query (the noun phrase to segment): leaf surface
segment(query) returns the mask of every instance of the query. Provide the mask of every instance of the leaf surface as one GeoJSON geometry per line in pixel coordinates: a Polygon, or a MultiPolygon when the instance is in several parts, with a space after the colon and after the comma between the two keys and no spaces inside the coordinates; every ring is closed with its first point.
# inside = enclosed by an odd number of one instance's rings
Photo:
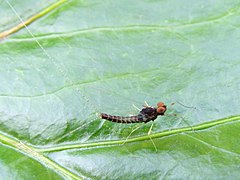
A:
{"type": "Polygon", "coordinates": [[[184,178],[233,178],[239,177],[240,147],[238,142],[240,123],[239,79],[240,59],[239,3],[235,1],[198,1],[189,6],[189,1],[185,0],[180,2],[174,0],[166,1],[145,0],[139,1],[93,1],[18,1],[3,0],[0,7],[0,15],[3,19],[0,23],[0,83],[0,134],[1,177],[5,179],[19,178],[26,179],[113,179],[184,178]],[[159,100],[165,102],[168,107],[167,116],[161,117],[154,121],[152,132],[148,135],[151,124],[118,124],[102,120],[97,115],[102,112],[124,116],[138,113],[132,105],[141,108],[145,101],[154,107],[159,100]],[[26,23],[27,29],[22,23],[26,23]]]}

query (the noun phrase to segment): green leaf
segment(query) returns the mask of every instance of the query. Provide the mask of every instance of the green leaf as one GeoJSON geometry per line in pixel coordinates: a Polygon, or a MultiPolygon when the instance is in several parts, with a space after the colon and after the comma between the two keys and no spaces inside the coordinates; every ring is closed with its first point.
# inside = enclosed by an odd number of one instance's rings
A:
{"type": "Polygon", "coordinates": [[[110,0],[102,1],[69,1],[65,0],[53,1],[16,1],[5,0],[1,2],[0,13],[2,19],[0,23],[0,135],[1,179],[155,179],[165,178],[170,179],[207,179],[211,178],[234,179],[239,178],[240,148],[239,141],[240,115],[239,87],[240,53],[240,43],[239,39],[240,5],[238,1],[199,1],[189,5],[189,1],[156,1],[152,0],[130,1],[125,0],[117,1],[110,0]],[[160,100],[168,105],[167,116],[159,117],[154,121],[151,133],[149,130],[152,124],[119,124],[99,119],[100,112],[125,116],[139,113],[132,105],[141,108],[145,101],[154,107],[160,100]]]}

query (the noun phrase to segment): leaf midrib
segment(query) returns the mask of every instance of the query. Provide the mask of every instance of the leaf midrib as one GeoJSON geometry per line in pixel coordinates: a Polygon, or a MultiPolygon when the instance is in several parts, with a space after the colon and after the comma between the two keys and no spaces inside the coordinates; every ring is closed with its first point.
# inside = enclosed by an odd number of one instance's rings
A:
{"type": "Polygon", "coordinates": [[[61,174],[62,176],[71,178],[72,179],[81,179],[80,177],[66,169],[53,161],[46,157],[41,153],[40,154],[39,150],[33,147],[29,146],[18,140],[14,138],[8,136],[4,134],[0,134],[0,142],[1,142],[6,145],[11,147],[17,151],[20,151],[21,153],[34,159],[42,164],[46,165],[55,171],[61,174]]]}
{"type": "Polygon", "coordinates": [[[116,140],[97,142],[81,144],[83,143],[75,143],[71,144],[52,147],[41,148],[37,148],[36,151],[41,152],[49,152],[67,150],[72,149],[85,148],[101,146],[120,145],[124,144],[125,143],[129,143],[134,142],[147,140],[150,138],[159,138],[173,135],[187,132],[203,130],[208,129],[215,126],[224,125],[227,123],[231,123],[240,120],[240,115],[235,115],[237,116],[233,116],[217,120],[212,121],[197,125],[193,126],[186,127],[173,129],[171,130],[166,130],[161,132],[155,133],[148,135],[140,136],[132,138],[120,140],[116,140]]]}
{"type": "Polygon", "coordinates": [[[77,143],[52,147],[40,148],[31,147],[31,146],[25,144],[19,140],[15,138],[13,138],[5,134],[0,134],[0,142],[1,142],[6,145],[10,146],[21,151],[25,153],[30,154],[34,157],[34,153],[50,152],[54,151],[58,151],[70,149],[81,148],[100,146],[121,144],[125,142],[126,143],[127,143],[146,140],[150,138],[158,138],[172,135],[191,131],[204,130],[213,127],[240,120],[240,115],[235,115],[237,116],[233,116],[221,119],[208,122],[193,126],[178,128],[174,129],[151,134],[127,139],[128,140],[115,140],[98,142],[81,144],[82,143],[77,143]]]}

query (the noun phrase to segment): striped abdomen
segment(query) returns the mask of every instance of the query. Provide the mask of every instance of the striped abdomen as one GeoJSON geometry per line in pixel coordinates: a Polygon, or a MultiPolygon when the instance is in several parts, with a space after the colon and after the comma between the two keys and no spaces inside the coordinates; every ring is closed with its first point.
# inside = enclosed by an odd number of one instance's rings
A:
{"type": "Polygon", "coordinates": [[[159,106],[156,108],[148,106],[146,106],[140,111],[138,115],[134,116],[129,116],[125,117],[121,116],[116,116],[110,115],[103,113],[101,113],[101,118],[110,121],[118,123],[142,123],[142,122],[146,123],[150,121],[154,121],[159,115],[162,116],[163,116],[167,109],[167,107],[164,103],[160,102],[156,105],[159,106]]]}
{"type": "Polygon", "coordinates": [[[101,117],[102,119],[106,119],[106,120],[118,123],[138,123],[145,122],[146,120],[146,118],[141,114],[140,114],[136,116],[127,116],[129,117],[117,116],[110,115],[103,113],[101,113],[101,117]]]}

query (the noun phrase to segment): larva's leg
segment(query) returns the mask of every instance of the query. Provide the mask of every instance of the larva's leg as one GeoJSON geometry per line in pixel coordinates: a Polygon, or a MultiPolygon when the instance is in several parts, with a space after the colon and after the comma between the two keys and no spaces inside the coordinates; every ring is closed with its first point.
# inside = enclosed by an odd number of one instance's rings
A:
{"type": "Polygon", "coordinates": [[[142,110],[140,109],[136,106],[133,104],[131,105],[140,112],[142,110]]]}
{"type": "Polygon", "coordinates": [[[146,107],[150,107],[148,103],[146,102],[148,101],[144,101],[144,103],[146,107]]]}
{"type": "Polygon", "coordinates": [[[148,132],[148,135],[154,147],[156,152],[157,152],[157,148],[153,140],[150,135],[151,133],[151,132],[153,125],[154,122],[152,120],[152,124],[148,132]]]}
{"type": "Polygon", "coordinates": [[[152,120],[152,124],[148,132],[148,136],[149,134],[150,136],[151,132],[153,126],[153,122],[152,120]]]}
{"type": "Polygon", "coordinates": [[[123,146],[127,141],[128,139],[132,134],[134,132],[144,125],[143,123],[141,126],[139,126],[133,130],[131,132],[127,137],[122,144],[123,146]]]}

